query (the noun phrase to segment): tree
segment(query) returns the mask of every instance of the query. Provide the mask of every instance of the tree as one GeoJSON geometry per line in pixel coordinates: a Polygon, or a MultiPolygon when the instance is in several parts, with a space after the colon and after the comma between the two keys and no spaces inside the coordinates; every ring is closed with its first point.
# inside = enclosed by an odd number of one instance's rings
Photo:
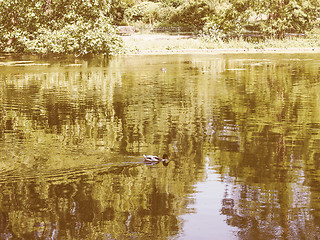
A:
{"type": "Polygon", "coordinates": [[[54,53],[58,53],[82,55],[90,53],[116,54],[121,49],[121,41],[116,35],[115,29],[111,26],[109,13],[110,7],[110,0],[59,0],[55,1],[49,0],[44,1],[30,0],[23,0],[19,1],[11,0],[4,0],[0,2],[0,12],[5,13],[9,17],[0,19],[0,38],[1,42],[0,47],[2,51],[18,52],[39,53],[43,54],[54,53]]]}
{"type": "Polygon", "coordinates": [[[221,32],[225,35],[240,35],[246,31],[252,29],[263,33],[267,36],[271,36],[279,38],[283,38],[288,33],[304,33],[313,27],[318,13],[317,10],[320,6],[320,2],[316,0],[309,0],[305,1],[299,0],[274,0],[264,1],[242,0],[229,0],[216,2],[215,0],[208,1],[214,9],[214,14],[209,16],[205,26],[207,31],[212,28],[217,32],[221,32]],[[257,17],[252,21],[248,20],[255,16],[257,17]]]}
{"type": "Polygon", "coordinates": [[[214,13],[213,9],[211,9],[207,1],[201,0],[203,1],[187,1],[182,5],[177,8],[175,13],[173,15],[170,20],[171,23],[184,25],[187,26],[191,26],[197,30],[198,30],[202,29],[208,18],[210,16],[214,13]]]}
{"type": "Polygon", "coordinates": [[[314,26],[315,20],[317,16],[317,9],[319,9],[320,5],[319,1],[313,0],[308,0],[304,1],[300,0],[278,0],[274,1],[275,0],[262,3],[260,9],[256,9],[256,11],[262,13],[267,14],[268,18],[266,21],[261,24],[261,30],[267,34],[271,36],[275,36],[279,38],[283,38],[286,33],[304,33],[309,30],[314,26]]]}

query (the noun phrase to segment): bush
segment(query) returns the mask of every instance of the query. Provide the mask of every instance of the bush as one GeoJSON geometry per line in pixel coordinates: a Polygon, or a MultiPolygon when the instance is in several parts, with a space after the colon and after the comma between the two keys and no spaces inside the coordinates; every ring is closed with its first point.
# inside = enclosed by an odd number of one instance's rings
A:
{"type": "Polygon", "coordinates": [[[183,26],[191,26],[195,29],[197,30],[201,30],[205,24],[208,19],[208,17],[215,13],[214,12],[211,8],[207,1],[189,1],[191,2],[186,2],[182,5],[178,7],[176,11],[172,16],[169,22],[175,25],[179,24],[183,26]]]}
{"type": "Polygon", "coordinates": [[[161,2],[167,6],[174,7],[176,8],[183,4],[185,1],[186,0],[163,0],[159,1],[161,2]]]}
{"type": "Polygon", "coordinates": [[[213,22],[208,21],[203,28],[199,35],[203,40],[208,41],[215,41],[220,42],[224,40],[226,36],[226,34],[220,29],[219,28],[217,24],[213,22]]]}
{"type": "Polygon", "coordinates": [[[51,53],[83,55],[94,53],[113,55],[120,53],[122,46],[121,39],[117,36],[114,28],[110,23],[110,19],[108,16],[108,10],[110,7],[108,0],[93,1],[87,0],[76,0],[66,2],[62,0],[52,1],[20,0],[18,4],[11,0],[2,0],[0,3],[0,11],[7,13],[8,19],[0,18],[0,41],[0,50],[5,52],[36,53],[47,54],[51,53]]]}
{"type": "Polygon", "coordinates": [[[109,13],[109,15],[112,19],[112,23],[117,26],[126,25],[128,24],[125,18],[125,11],[131,7],[135,4],[135,1],[133,0],[110,0],[111,2],[109,13]]]}
{"type": "Polygon", "coordinates": [[[265,36],[270,36],[278,38],[283,38],[288,33],[305,33],[314,27],[316,17],[318,13],[317,10],[320,6],[320,2],[316,0],[309,0],[303,1],[299,0],[285,1],[287,0],[271,1],[259,1],[253,2],[250,0],[225,0],[214,6],[214,14],[208,15],[207,21],[204,25],[203,33],[209,38],[211,37],[214,39],[222,35],[239,37],[244,33],[248,31],[254,31],[265,36]]]}
{"type": "Polygon", "coordinates": [[[74,24],[69,24],[59,30],[54,30],[42,29],[38,30],[34,37],[35,38],[23,38],[18,40],[20,46],[24,46],[23,52],[46,54],[52,53],[61,54],[73,54],[77,55],[96,54],[100,54],[115,55],[121,51],[122,45],[120,39],[116,36],[113,28],[110,24],[99,21],[99,23],[93,25],[82,22],[78,22],[74,24]]]}
{"type": "Polygon", "coordinates": [[[315,20],[317,16],[317,9],[319,9],[320,5],[319,1],[308,0],[306,1],[295,0],[282,3],[274,4],[270,6],[264,6],[265,13],[269,16],[268,20],[261,23],[261,31],[268,35],[273,36],[280,38],[284,37],[286,33],[304,33],[310,30],[314,27],[315,20]]]}
{"type": "Polygon", "coordinates": [[[161,3],[157,3],[146,1],[147,2],[142,2],[135,5],[125,11],[125,18],[129,21],[141,21],[145,23],[152,24],[159,21],[165,21],[165,18],[169,17],[168,16],[167,7],[166,7],[161,3]]]}
{"type": "Polygon", "coordinates": [[[225,4],[221,4],[220,6],[216,6],[214,10],[214,14],[209,17],[204,30],[215,37],[216,37],[218,33],[220,38],[223,34],[223,37],[232,36],[239,36],[245,31],[245,27],[248,22],[248,17],[249,19],[251,8],[250,10],[250,5],[246,4],[246,1],[231,1],[225,4]]]}

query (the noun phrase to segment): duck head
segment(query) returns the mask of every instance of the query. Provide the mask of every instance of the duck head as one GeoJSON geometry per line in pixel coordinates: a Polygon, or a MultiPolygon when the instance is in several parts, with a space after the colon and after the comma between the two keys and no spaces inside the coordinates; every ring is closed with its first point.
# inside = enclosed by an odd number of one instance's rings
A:
{"type": "Polygon", "coordinates": [[[167,154],[164,154],[162,158],[162,162],[164,166],[168,166],[169,162],[170,162],[169,157],[167,154]]]}
{"type": "Polygon", "coordinates": [[[163,154],[163,155],[162,159],[165,160],[169,160],[169,156],[167,154],[163,154]]]}

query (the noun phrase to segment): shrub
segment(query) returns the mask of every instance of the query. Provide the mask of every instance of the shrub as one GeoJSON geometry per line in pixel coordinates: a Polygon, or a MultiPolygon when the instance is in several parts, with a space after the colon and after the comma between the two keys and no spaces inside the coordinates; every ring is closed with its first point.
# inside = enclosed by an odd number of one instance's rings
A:
{"type": "Polygon", "coordinates": [[[8,52],[37,53],[45,54],[52,53],[81,55],[93,53],[112,55],[119,53],[122,46],[121,39],[117,37],[115,29],[110,23],[110,19],[108,13],[110,6],[110,0],[93,1],[89,0],[83,0],[63,1],[65,0],[49,1],[23,0],[18,2],[11,0],[2,0],[0,3],[0,11],[8,14],[8,19],[0,18],[0,38],[1,42],[0,46],[0,50],[8,52]]]}
{"type": "Polygon", "coordinates": [[[305,33],[314,27],[320,4],[319,0],[305,0],[307,1],[297,0],[262,1],[242,0],[225,0],[214,6],[213,14],[208,15],[206,24],[204,26],[203,33],[210,37],[216,38],[218,36],[222,34],[226,36],[240,36],[247,31],[253,31],[261,33],[266,36],[270,36],[278,38],[283,38],[288,33],[305,33]],[[253,20],[248,19],[253,18],[253,20]]]}
{"type": "Polygon", "coordinates": [[[133,0],[110,0],[111,2],[109,13],[109,15],[112,19],[112,23],[115,25],[119,26],[120,25],[126,25],[128,24],[125,17],[125,11],[130,8],[135,4],[135,1],[133,0]]]}
{"type": "Polygon", "coordinates": [[[224,38],[225,40],[226,34],[220,29],[216,23],[208,21],[203,28],[199,35],[203,40],[208,41],[216,41],[220,42],[223,41],[224,38]]]}
{"type": "Polygon", "coordinates": [[[167,15],[163,13],[165,9],[164,5],[161,3],[157,3],[146,1],[147,2],[142,2],[135,5],[125,11],[125,18],[129,21],[141,21],[145,23],[149,23],[152,24],[158,21],[163,21],[166,16],[167,18],[167,15]]]}
{"type": "Polygon", "coordinates": [[[90,54],[101,54],[114,55],[120,52],[122,45],[120,39],[116,36],[113,28],[110,24],[99,21],[99,23],[93,25],[88,23],[80,22],[66,25],[64,28],[57,30],[39,29],[32,40],[27,38],[19,39],[20,43],[19,45],[25,45],[24,52],[46,54],[50,53],[83,55],[90,54]]]}
{"type": "Polygon", "coordinates": [[[201,30],[210,16],[214,13],[207,1],[190,1],[186,2],[182,5],[177,8],[175,13],[171,16],[170,23],[177,25],[177,23],[184,26],[191,26],[195,29],[197,30],[201,30]]]}
{"type": "Polygon", "coordinates": [[[266,6],[262,6],[262,8],[267,15],[268,13],[268,20],[261,23],[261,30],[268,35],[277,37],[282,39],[285,35],[285,33],[304,33],[308,31],[314,27],[315,20],[317,16],[317,10],[320,6],[320,2],[312,0],[303,1],[299,0],[295,0],[291,1],[281,1],[276,4],[271,4],[266,6]]]}

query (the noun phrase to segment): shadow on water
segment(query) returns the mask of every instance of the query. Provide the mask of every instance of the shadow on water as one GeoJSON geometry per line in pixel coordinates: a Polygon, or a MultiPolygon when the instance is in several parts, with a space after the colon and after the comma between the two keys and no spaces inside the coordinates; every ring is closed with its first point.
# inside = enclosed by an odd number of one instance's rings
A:
{"type": "Polygon", "coordinates": [[[32,169],[15,171],[2,172],[0,177],[1,201],[2,210],[0,216],[2,236],[15,239],[46,239],[50,238],[61,239],[73,238],[105,239],[114,238],[118,239],[137,238],[156,238],[160,235],[167,237],[173,236],[179,232],[179,220],[174,212],[178,210],[176,204],[183,204],[169,191],[170,185],[166,184],[165,189],[161,180],[157,179],[155,175],[167,175],[165,167],[161,164],[151,166],[134,157],[135,161],[114,163],[110,162],[98,165],[73,167],[69,169],[61,169],[38,172],[32,169]],[[162,226],[163,221],[168,223],[162,226]]]}
{"type": "Polygon", "coordinates": [[[11,239],[191,239],[195,237],[226,236],[242,239],[313,239],[319,236],[320,221],[319,180],[320,99],[319,56],[313,54],[295,56],[294,60],[291,55],[226,55],[127,56],[108,60],[104,58],[80,59],[36,59],[22,56],[18,59],[1,58],[0,73],[0,238],[11,239]],[[167,167],[161,164],[149,165],[143,162],[142,154],[161,155],[167,152],[173,160],[167,167]]]}

